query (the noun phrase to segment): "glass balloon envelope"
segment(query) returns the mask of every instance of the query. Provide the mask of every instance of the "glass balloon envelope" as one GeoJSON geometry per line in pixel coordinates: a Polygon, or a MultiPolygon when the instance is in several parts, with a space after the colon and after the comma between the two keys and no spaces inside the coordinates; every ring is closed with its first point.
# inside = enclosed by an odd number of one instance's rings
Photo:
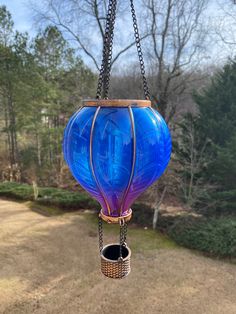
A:
{"type": "Polygon", "coordinates": [[[152,108],[150,100],[118,100],[99,99],[95,100],[85,100],[82,107],[71,117],[66,127],[64,134],[63,149],[65,159],[73,176],[85,190],[101,204],[100,218],[108,222],[118,223],[121,218],[125,221],[129,221],[132,214],[131,206],[135,199],[160,177],[166,168],[170,159],[171,151],[171,138],[169,130],[164,120],[158,112],[152,108]]]}

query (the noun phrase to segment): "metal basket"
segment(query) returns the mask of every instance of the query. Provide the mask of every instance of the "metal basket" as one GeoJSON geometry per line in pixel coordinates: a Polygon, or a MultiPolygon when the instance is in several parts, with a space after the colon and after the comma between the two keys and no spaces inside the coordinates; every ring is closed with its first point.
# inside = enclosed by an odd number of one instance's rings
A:
{"type": "Polygon", "coordinates": [[[129,274],[131,269],[130,264],[131,251],[128,246],[124,245],[123,247],[122,245],[122,258],[120,258],[120,244],[116,243],[117,244],[109,244],[103,247],[101,251],[101,272],[107,277],[115,279],[120,279],[125,277],[129,274]]]}

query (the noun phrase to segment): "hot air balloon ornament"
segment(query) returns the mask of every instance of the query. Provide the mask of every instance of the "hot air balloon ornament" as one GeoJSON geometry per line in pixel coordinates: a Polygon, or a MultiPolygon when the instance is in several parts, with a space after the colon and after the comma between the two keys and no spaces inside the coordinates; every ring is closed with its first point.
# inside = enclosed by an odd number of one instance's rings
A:
{"type": "Polygon", "coordinates": [[[70,119],[65,129],[63,145],[64,157],[72,174],[82,187],[101,204],[101,210],[99,216],[99,242],[101,261],[101,270],[104,275],[111,278],[122,278],[128,275],[130,271],[130,263],[131,251],[126,243],[127,225],[131,218],[132,214],[131,206],[137,197],[162,175],[168,164],[171,153],[171,137],[167,126],[164,120],[158,112],[152,108],[149,93],[145,72],[133,0],[130,0],[136,41],[143,81],[145,100],[115,99],[108,99],[109,81],[111,64],[112,44],[116,6],[116,1],[110,0],[107,17],[103,53],[103,59],[98,82],[97,99],[83,100],[83,105],[70,119]],[[103,234],[102,225],[103,221],[109,223],[120,224],[120,242],[103,246],[103,234]]]}

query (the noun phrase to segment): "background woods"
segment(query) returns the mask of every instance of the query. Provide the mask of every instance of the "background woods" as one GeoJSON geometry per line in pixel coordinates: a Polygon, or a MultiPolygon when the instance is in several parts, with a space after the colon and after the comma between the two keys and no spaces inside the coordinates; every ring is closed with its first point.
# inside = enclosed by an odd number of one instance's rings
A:
{"type": "Polygon", "coordinates": [[[94,91],[95,75],[85,66],[80,58],[76,56],[73,49],[69,47],[59,30],[54,26],[48,26],[34,38],[31,42],[26,34],[21,34],[13,30],[13,22],[10,14],[5,7],[1,7],[1,26],[2,32],[0,45],[1,61],[1,76],[0,81],[2,116],[2,127],[1,148],[3,152],[1,161],[2,179],[30,182],[36,180],[42,184],[61,185],[60,177],[64,163],[61,148],[62,131],[69,116],[77,109],[81,102],[81,97],[91,95],[94,91]]]}

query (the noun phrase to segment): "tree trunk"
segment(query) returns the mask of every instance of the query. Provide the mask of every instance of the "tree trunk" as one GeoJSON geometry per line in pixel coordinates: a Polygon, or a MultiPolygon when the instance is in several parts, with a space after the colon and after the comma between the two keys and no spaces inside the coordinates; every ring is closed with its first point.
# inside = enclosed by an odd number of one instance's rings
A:
{"type": "Polygon", "coordinates": [[[157,202],[155,207],[154,208],[153,223],[153,227],[154,231],[156,229],[157,221],[158,221],[159,209],[163,201],[167,188],[166,186],[165,186],[160,198],[161,199],[157,202]]]}
{"type": "Polygon", "coordinates": [[[37,131],[36,130],[36,135],[37,151],[37,155],[38,165],[40,168],[42,164],[41,157],[41,145],[39,135],[37,131]]]}
{"type": "Polygon", "coordinates": [[[14,165],[18,163],[18,145],[17,141],[16,124],[16,119],[13,102],[11,96],[9,96],[8,99],[8,107],[9,123],[8,127],[9,137],[10,143],[9,141],[10,162],[12,168],[14,165]]]}

